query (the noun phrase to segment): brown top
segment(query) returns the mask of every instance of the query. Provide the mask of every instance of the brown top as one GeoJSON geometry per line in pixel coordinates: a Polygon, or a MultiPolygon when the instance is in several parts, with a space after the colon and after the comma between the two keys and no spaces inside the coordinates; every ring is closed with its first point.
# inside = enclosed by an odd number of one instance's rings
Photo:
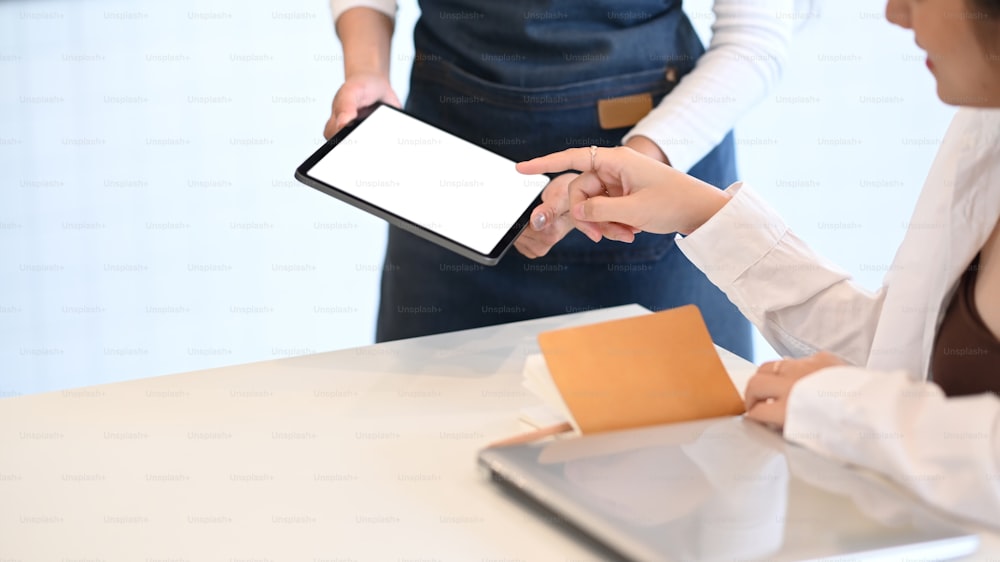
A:
{"type": "Polygon", "coordinates": [[[957,396],[992,392],[1000,396],[1000,341],[989,329],[982,320],[974,306],[974,293],[979,261],[978,254],[960,281],[943,319],[931,357],[931,371],[933,380],[949,396],[957,396]]]}

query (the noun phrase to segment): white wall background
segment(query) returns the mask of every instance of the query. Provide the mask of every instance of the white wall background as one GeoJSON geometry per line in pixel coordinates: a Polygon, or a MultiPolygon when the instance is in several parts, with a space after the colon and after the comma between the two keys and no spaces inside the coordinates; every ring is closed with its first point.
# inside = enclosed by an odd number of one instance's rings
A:
{"type": "MultiPolygon", "coordinates": [[[[323,0],[141,2],[68,0],[0,3],[0,397],[80,386],[368,344],[372,339],[384,224],[293,181],[293,168],[319,144],[331,97],[342,79],[342,59],[323,0]]],[[[803,24],[783,86],[738,125],[741,174],[766,194],[797,231],[868,286],[876,288],[893,255],[937,144],[953,111],[935,100],[933,84],[910,34],[884,22],[881,3],[865,0],[828,1],[803,24]]],[[[403,0],[394,47],[394,86],[405,95],[416,2],[403,0]]],[[[702,32],[711,24],[710,0],[687,2],[685,6],[702,32]]],[[[760,342],[758,360],[774,355],[760,342]]],[[[782,16],[803,20],[803,12],[782,16]]]]}

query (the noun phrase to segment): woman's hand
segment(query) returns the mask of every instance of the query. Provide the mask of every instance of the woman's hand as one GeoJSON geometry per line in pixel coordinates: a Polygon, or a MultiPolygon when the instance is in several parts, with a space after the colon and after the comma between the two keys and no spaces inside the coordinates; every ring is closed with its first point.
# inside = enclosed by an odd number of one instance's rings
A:
{"type": "Polygon", "coordinates": [[[844,362],[829,352],[820,352],[811,356],[799,359],[785,359],[762,364],[748,383],[745,395],[747,417],[777,430],[782,430],[786,419],[788,397],[794,385],[803,378],[827,367],[844,365],[844,362]]]}
{"type": "Polygon", "coordinates": [[[398,108],[402,105],[391,87],[388,77],[376,73],[354,74],[347,79],[338,91],[333,99],[331,116],[324,128],[324,135],[327,140],[357,116],[359,109],[381,101],[398,108]]]}
{"type": "MultiPolygon", "coordinates": [[[[561,240],[575,227],[568,214],[569,208],[568,186],[579,174],[567,173],[558,176],[549,182],[542,193],[542,203],[533,210],[529,225],[515,241],[514,245],[521,254],[532,259],[546,255],[553,246],[561,240]]],[[[614,239],[632,238],[633,230],[620,225],[608,224],[604,235],[614,239]]]]}
{"type": "Polygon", "coordinates": [[[577,170],[585,171],[569,183],[567,208],[574,225],[597,243],[603,236],[631,243],[637,231],[660,233],[680,232],[685,235],[695,230],[729,201],[729,195],[706,183],[678,171],[626,147],[610,148],[575,148],[519,163],[516,169],[525,174],[550,173],[577,170]]]}

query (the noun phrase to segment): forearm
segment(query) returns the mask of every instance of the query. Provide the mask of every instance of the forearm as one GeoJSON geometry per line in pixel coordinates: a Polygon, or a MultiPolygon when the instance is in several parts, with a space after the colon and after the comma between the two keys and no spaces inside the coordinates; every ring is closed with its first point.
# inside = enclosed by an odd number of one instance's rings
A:
{"type": "Polygon", "coordinates": [[[817,255],[791,232],[776,212],[744,184],[730,187],[729,192],[736,192],[723,209],[689,236],[678,242],[678,246],[729,298],[781,354],[796,357],[805,356],[826,349],[855,365],[865,365],[869,355],[885,292],[872,293],[855,284],[847,273],[817,255]]]}
{"type": "Polygon", "coordinates": [[[382,12],[368,7],[355,7],[344,11],[336,20],[336,30],[343,47],[345,79],[356,75],[367,74],[376,74],[385,77],[389,76],[391,42],[394,25],[394,20],[382,12]]]}
{"type": "Polygon", "coordinates": [[[852,367],[835,367],[820,371],[797,382],[789,398],[785,430],[786,438],[833,458],[872,469],[888,476],[930,503],[949,512],[996,527],[1000,526],[1000,480],[997,476],[1000,465],[1000,401],[992,394],[946,398],[937,386],[911,381],[905,372],[884,372],[852,367]]]}

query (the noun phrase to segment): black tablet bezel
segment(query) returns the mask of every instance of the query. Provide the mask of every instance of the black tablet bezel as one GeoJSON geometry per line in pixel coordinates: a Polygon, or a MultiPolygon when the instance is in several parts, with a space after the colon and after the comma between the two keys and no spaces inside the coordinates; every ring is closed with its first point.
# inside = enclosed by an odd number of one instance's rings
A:
{"type": "MultiPolygon", "coordinates": [[[[295,179],[308,186],[380,218],[408,232],[445,248],[482,265],[492,266],[497,264],[528,224],[532,210],[541,203],[541,191],[488,254],[484,254],[460,243],[361,199],[353,195],[308,175],[308,171],[341,142],[377,108],[383,106],[406,115],[449,134],[463,138],[445,129],[430,124],[393,106],[379,102],[359,110],[358,117],[346,125],[301,164],[295,171],[295,179]]],[[[496,152],[487,148],[479,147],[496,155],[496,152]]]]}

